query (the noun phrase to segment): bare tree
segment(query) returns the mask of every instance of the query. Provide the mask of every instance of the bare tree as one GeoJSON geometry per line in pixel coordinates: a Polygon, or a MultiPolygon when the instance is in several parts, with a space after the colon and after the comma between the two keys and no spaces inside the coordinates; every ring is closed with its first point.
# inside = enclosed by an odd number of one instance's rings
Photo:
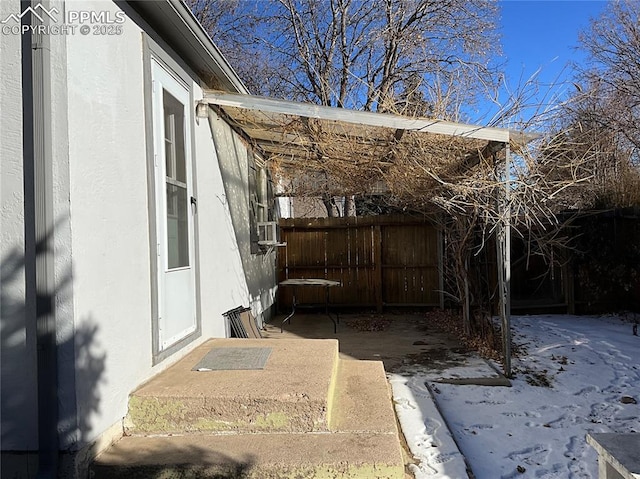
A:
{"type": "Polygon", "coordinates": [[[403,90],[420,91],[426,100],[443,102],[446,96],[449,109],[458,113],[462,101],[469,104],[480,92],[478,86],[484,83],[461,80],[483,78],[485,83],[496,76],[490,65],[499,48],[493,20],[496,12],[495,3],[484,0],[385,0],[374,2],[363,0],[279,0],[269,16],[262,17],[277,35],[267,35],[264,39],[275,63],[281,65],[280,82],[288,87],[288,97],[329,106],[339,106],[370,111],[397,111],[396,103],[403,90]],[[461,84],[455,102],[454,95],[443,95],[443,91],[455,87],[451,77],[461,84]]]}
{"type": "Polygon", "coordinates": [[[606,116],[614,116],[624,108],[612,106],[606,99],[598,98],[598,88],[591,88],[584,92],[580,92],[573,100],[563,104],[558,113],[563,125],[540,152],[540,160],[544,162],[540,167],[550,181],[567,180],[588,172],[592,173],[590,181],[574,191],[571,197],[564,197],[565,208],[578,208],[582,209],[626,207],[640,204],[640,172],[634,158],[637,154],[625,135],[612,128],[606,116]],[[554,161],[544,161],[551,157],[554,161]]]}
{"type": "Polygon", "coordinates": [[[605,100],[608,111],[602,111],[601,123],[621,134],[638,151],[640,146],[640,3],[634,0],[623,0],[609,3],[601,16],[593,20],[589,29],[580,36],[581,46],[589,55],[589,68],[582,71],[582,76],[586,83],[586,98],[596,96],[601,101],[605,100]]]}
{"type": "Polygon", "coordinates": [[[558,133],[543,151],[543,155],[555,158],[555,162],[545,174],[555,178],[576,175],[576,168],[591,170],[592,180],[581,188],[579,197],[574,198],[576,205],[585,208],[596,206],[602,208],[631,206],[640,204],[640,52],[640,3],[628,0],[609,3],[603,13],[592,21],[591,25],[580,37],[582,47],[588,55],[587,66],[578,71],[573,94],[556,109],[555,129],[558,133]],[[589,159],[577,163],[576,158],[589,159]]]}
{"type": "MultiPolygon", "coordinates": [[[[436,115],[440,118],[460,119],[463,105],[470,105],[486,92],[487,85],[494,85],[497,74],[491,63],[500,49],[495,29],[496,3],[489,0],[384,0],[373,2],[369,0],[277,0],[270,2],[255,2],[232,0],[189,0],[197,17],[208,20],[205,26],[227,55],[233,59],[244,55],[234,65],[252,65],[240,71],[248,84],[261,83],[259,93],[324,105],[371,111],[403,111],[407,113],[436,115]],[[231,23],[226,15],[210,15],[229,7],[236,19],[231,23]],[[261,60],[269,67],[258,67],[261,60]]],[[[332,198],[326,191],[322,196],[329,215],[336,210],[331,205],[332,198]]],[[[353,197],[346,195],[344,211],[354,213],[353,197]]]]}
{"type": "Polygon", "coordinates": [[[258,13],[262,2],[249,2],[245,0],[184,0],[185,4],[190,8],[196,18],[209,34],[226,57],[249,90],[255,94],[279,96],[283,94],[279,86],[274,81],[279,66],[272,63],[262,41],[254,33],[259,30],[260,26],[258,13]]]}

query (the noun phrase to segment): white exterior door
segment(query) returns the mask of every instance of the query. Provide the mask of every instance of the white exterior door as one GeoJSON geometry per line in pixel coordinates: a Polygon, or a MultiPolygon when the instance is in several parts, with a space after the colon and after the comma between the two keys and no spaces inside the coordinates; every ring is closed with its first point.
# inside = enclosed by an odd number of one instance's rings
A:
{"type": "Polygon", "coordinates": [[[192,176],[189,110],[190,98],[187,87],[154,59],[152,63],[154,152],[156,199],[158,295],[158,320],[157,324],[158,352],[163,351],[196,330],[196,310],[193,219],[194,209],[192,193],[192,176]]]}

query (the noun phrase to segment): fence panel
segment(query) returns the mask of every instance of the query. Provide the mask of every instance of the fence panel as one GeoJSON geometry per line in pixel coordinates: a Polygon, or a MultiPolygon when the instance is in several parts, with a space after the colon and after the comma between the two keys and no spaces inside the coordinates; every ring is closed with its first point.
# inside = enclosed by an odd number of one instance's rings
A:
{"type": "MultiPolygon", "coordinates": [[[[333,305],[381,308],[385,305],[404,306],[437,306],[439,302],[438,287],[439,283],[437,235],[437,228],[426,221],[394,216],[308,219],[284,219],[280,221],[280,240],[288,245],[278,250],[278,276],[280,281],[292,278],[320,278],[340,281],[343,286],[329,289],[330,301],[333,305]]],[[[300,288],[298,299],[305,302],[322,302],[322,288],[300,288]]],[[[279,301],[281,309],[290,307],[292,299],[292,288],[279,288],[279,301]]]]}
{"type": "Polygon", "coordinates": [[[410,305],[439,305],[438,249],[437,244],[438,237],[436,228],[429,225],[393,225],[383,227],[382,242],[382,270],[383,300],[386,305],[410,305]]]}

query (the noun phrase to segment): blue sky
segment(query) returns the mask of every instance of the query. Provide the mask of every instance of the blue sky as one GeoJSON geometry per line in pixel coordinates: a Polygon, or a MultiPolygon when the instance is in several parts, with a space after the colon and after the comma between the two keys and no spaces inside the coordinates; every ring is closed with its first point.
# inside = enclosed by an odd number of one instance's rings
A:
{"type": "MultiPolygon", "coordinates": [[[[506,64],[506,73],[508,85],[512,88],[525,81],[540,69],[538,78],[542,85],[541,95],[547,90],[543,85],[556,84],[568,79],[570,72],[566,65],[572,61],[579,62],[583,60],[583,56],[574,49],[578,43],[578,33],[589,25],[590,18],[596,17],[606,6],[606,1],[592,0],[501,0],[500,4],[502,17],[499,21],[501,28],[503,53],[506,64]]],[[[557,85],[552,91],[560,93],[561,87],[557,85]]]]}

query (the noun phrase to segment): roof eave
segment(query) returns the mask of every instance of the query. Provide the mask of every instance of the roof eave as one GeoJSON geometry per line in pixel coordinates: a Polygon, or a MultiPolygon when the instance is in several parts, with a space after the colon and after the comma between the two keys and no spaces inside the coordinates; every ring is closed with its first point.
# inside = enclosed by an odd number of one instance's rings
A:
{"type": "Polygon", "coordinates": [[[209,73],[215,77],[219,83],[221,88],[227,91],[245,94],[249,93],[247,88],[186,5],[179,0],[140,0],[126,2],[172,47],[196,73],[209,73]]]}

